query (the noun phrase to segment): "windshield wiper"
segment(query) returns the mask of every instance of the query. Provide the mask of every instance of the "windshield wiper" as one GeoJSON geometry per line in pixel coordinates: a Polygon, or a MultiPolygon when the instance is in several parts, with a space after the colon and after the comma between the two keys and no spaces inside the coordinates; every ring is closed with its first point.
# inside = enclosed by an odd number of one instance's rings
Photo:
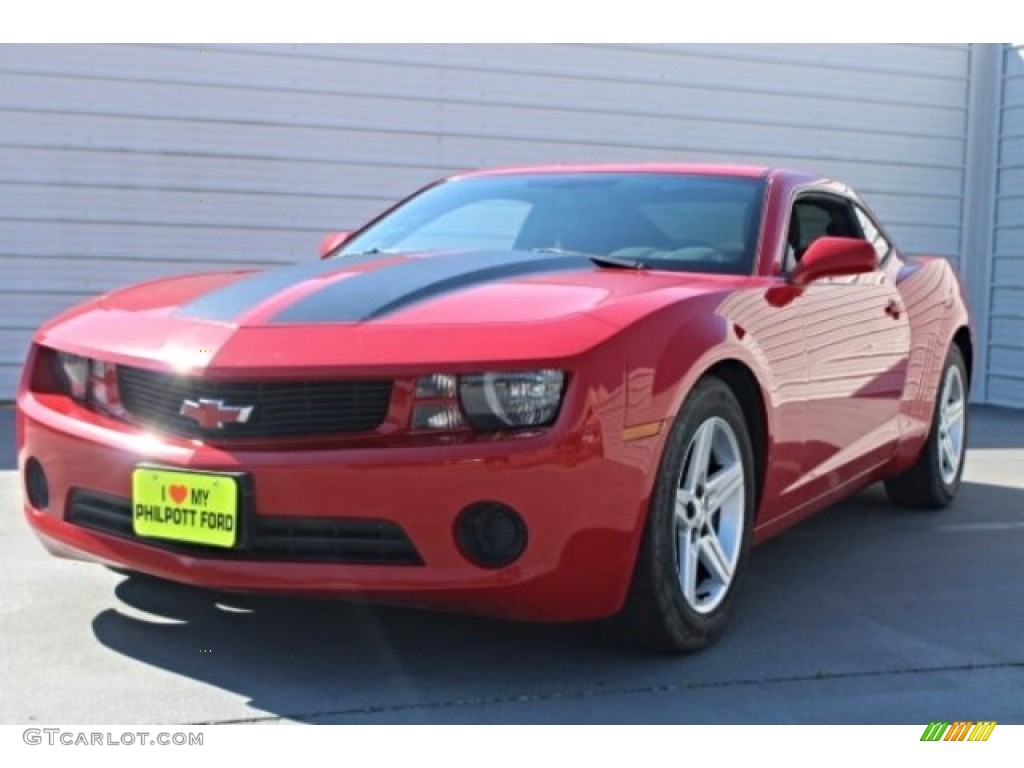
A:
{"type": "Polygon", "coordinates": [[[374,247],[363,251],[344,254],[346,256],[363,256],[385,254],[393,254],[398,252],[396,251],[388,249],[383,249],[378,247],[374,247]]]}
{"type": "Polygon", "coordinates": [[[600,266],[614,268],[640,270],[644,270],[648,268],[646,264],[638,260],[597,254],[587,254],[591,261],[600,266]]]}
{"type": "Polygon", "coordinates": [[[644,263],[637,260],[571,250],[557,247],[543,247],[541,248],[534,248],[530,251],[537,253],[548,253],[583,256],[589,259],[598,266],[613,268],[639,270],[648,269],[644,263]]]}

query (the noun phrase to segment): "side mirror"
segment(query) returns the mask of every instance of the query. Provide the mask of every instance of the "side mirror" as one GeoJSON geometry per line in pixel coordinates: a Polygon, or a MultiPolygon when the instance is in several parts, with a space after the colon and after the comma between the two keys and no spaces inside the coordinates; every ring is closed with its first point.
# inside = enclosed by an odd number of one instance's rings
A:
{"type": "Polygon", "coordinates": [[[321,242],[319,248],[319,255],[321,259],[325,258],[338,247],[348,240],[352,233],[349,231],[329,232],[321,242]]]}
{"type": "Polygon", "coordinates": [[[852,275],[871,272],[876,269],[878,260],[874,247],[866,241],[852,238],[824,236],[814,241],[803,255],[797,266],[790,275],[788,282],[793,285],[802,286],[822,277],[852,275]]]}

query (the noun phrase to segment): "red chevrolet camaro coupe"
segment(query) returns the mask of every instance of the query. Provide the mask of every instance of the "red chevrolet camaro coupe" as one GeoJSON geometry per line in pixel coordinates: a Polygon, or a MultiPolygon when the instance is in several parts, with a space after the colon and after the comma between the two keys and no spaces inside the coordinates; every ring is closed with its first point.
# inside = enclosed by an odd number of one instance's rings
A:
{"type": "Polygon", "coordinates": [[[17,445],[28,521],[51,552],[209,588],[341,596],[542,621],[604,620],[620,634],[648,646],[684,652],[706,646],[724,630],[753,545],[877,480],[900,506],[942,507],[957,493],[963,468],[973,339],[960,286],[947,261],[903,256],[861,199],[845,185],[805,173],[749,167],[658,165],[519,168],[461,175],[430,185],[355,232],[330,235],[321,248],[323,259],[273,270],[207,273],[160,280],[97,297],[46,324],[33,340],[17,400],[17,445]]]}

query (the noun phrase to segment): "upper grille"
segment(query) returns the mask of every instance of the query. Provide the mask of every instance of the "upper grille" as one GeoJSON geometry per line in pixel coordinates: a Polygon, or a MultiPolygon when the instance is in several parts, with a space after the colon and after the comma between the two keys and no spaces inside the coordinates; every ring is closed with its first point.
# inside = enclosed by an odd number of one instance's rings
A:
{"type": "Polygon", "coordinates": [[[393,383],[388,380],[253,382],[216,381],[124,366],[117,367],[119,393],[123,406],[133,419],[152,429],[189,437],[285,437],[368,431],[378,428],[387,416],[393,383]],[[219,427],[203,427],[180,414],[185,399],[196,401],[203,399],[223,401],[226,406],[253,406],[245,423],[226,423],[219,427]]]}

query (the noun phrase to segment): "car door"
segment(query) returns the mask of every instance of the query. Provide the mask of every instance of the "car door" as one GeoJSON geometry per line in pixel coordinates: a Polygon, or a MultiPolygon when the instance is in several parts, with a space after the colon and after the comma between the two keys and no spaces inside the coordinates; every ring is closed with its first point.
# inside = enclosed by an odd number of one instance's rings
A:
{"type": "Polygon", "coordinates": [[[818,279],[807,286],[794,299],[791,305],[803,329],[807,382],[800,425],[802,482],[812,498],[870,471],[892,455],[899,437],[899,414],[910,346],[910,328],[902,300],[884,263],[890,247],[864,211],[843,195],[815,190],[798,196],[793,202],[786,241],[787,267],[791,268],[819,236],[842,236],[869,239],[879,255],[879,266],[871,273],[818,279]]]}

